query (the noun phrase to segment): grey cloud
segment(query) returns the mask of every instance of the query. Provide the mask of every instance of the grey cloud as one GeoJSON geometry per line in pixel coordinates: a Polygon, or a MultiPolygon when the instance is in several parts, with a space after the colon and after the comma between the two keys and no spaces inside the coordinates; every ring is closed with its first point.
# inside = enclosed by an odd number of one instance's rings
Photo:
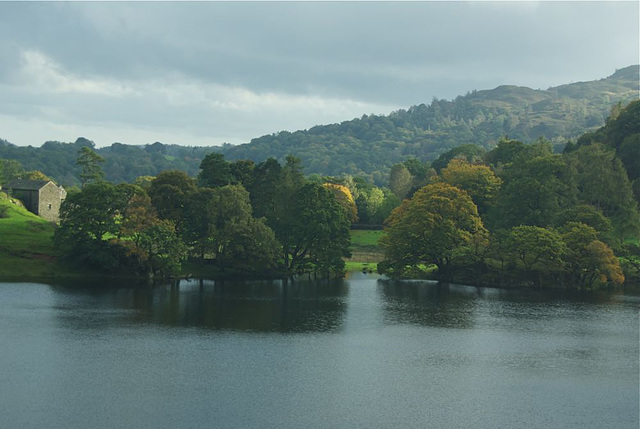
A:
{"type": "Polygon", "coordinates": [[[352,108],[370,109],[344,114],[387,113],[369,110],[404,107],[430,101],[432,97],[452,98],[473,89],[485,89],[508,83],[542,88],[571,81],[595,79],[612,73],[614,69],[638,62],[638,3],[614,2],[465,3],[459,2],[336,2],[232,3],[228,2],[146,3],[115,2],[73,3],[0,3],[0,114],[28,116],[52,111],[70,119],[92,123],[111,121],[132,126],[189,128],[199,133],[253,137],[250,133],[272,127],[273,132],[290,126],[286,116],[296,117],[296,123],[313,125],[334,117],[318,108],[310,109],[306,121],[300,109],[273,111],[266,114],[209,105],[218,97],[213,90],[206,100],[183,100],[182,105],[172,105],[158,99],[152,82],[238,88],[250,91],[256,96],[313,97],[334,100],[333,109],[346,99],[352,108]],[[90,94],[35,95],[16,85],[24,51],[39,52],[60,66],[61,70],[79,80],[118,82],[150,91],[119,99],[90,94]]]}

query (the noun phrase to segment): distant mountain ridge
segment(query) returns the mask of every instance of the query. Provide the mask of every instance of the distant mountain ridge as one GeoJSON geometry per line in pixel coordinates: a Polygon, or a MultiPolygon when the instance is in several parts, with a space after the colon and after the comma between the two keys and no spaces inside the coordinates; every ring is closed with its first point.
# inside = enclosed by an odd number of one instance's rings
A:
{"type": "Polygon", "coordinates": [[[559,146],[603,125],[612,107],[619,102],[625,104],[639,97],[639,66],[635,65],[618,70],[611,76],[595,81],[573,83],[541,90],[509,85],[505,85],[489,90],[474,91],[450,101],[434,99],[430,105],[422,104],[381,116],[372,115],[336,124],[317,126],[305,131],[282,132],[257,138],[244,145],[225,147],[222,152],[231,160],[246,158],[261,161],[270,156],[281,158],[291,153],[302,158],[306,171],[310,173],[339,174],[370,174],[387,170],[394,164],[412,156],[424,161],[434,159],[441,153],[461,144],[474,143],[489,148],[504,136],[528,142],[543,137],[559,146]]]}
{"type": "MultiPolygon", "coordinates": [[[[453,100],[434,100],[428,105],[422,104],[383,115],[364,115],[360,118],[293,132],[283,131],[253,139],[248,143],[236,146],[208,147],[189,147],[157,143],[141,146],[118,143],[95,150],[106,159],[104,167],[107,179],[114,182],[131,181],[142,175],[155,175],[166,169],[180,169],[194,176],[203,157],[213,151],[222,152],[228,160],[249,159],[260,162],[272,156],[282,161],[289,153],[301,157],[306,173],[366,175],[378,183],[384,183],[390,166],[413,156],[423,161],[435,159],[440,154],[458,145],[473,143],[489,148],[504,136],[527,142],[543,137],[553,142],[559,150],[567,142],[603,125],[613,106],[619,103],[625,104],[639,98],[640,66],[636,65],[618,70],[609,77],[594,81],[572,83],[540,90],[505,84],[494,89],[474,91],[453,100]]],[[[47,142],[39,148],[17,146],[0,139],[0,158],[17,159],[28,170],[39,170],[63,184],[77,184],[76,151],[84,145],[93,145],[88,139],[80,138],[75,143],[47,142]]]]}

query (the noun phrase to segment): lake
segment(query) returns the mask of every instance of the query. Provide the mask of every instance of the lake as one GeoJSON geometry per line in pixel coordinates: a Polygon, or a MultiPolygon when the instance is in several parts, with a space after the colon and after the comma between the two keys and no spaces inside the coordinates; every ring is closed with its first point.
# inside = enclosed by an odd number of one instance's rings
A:
{"type": "Polygon", "coordinates": [[[522,427],[569,428],[639,428],[639,296],[616,293],[574,293],[554,291],[514,291],[420,282],[389,282],[372,275],[356,273],[344,280],[294,283],[186,281],[154,287],[97,284],[91,281],[66,284],[0,283],[0,426],[8,428],[164,428],[187,427],[244,428],[468,428],[518,428],[522,427]]]}

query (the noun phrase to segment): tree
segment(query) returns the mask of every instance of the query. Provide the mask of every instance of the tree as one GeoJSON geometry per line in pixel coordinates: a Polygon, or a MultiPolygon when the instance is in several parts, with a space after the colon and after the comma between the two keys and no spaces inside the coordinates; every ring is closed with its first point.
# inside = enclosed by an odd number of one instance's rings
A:
{"type": "Polygon", "coordinates": [[[102,169],[102,165],[105,160],[88,146],[84,146],[78,151],[78,155],[75,163],[81,167],[80,177],[83,188],[86,184],[93,183],[100,181],[104,178],[104,173],[102,169]]]}
{"type": "Polygon", "coordinates": [[[238,183],[243,185],[247,190],[251,187],[255,165],[254,161],[250,160],[239,160],[230,164],[230,174],[231,174],[233,183],[238,183]]]}
{"type": "Polygon", "coordinates": [[[32,170],[34,171],[25,172],[22,176],[23,179],[28,180],[49,181],[53,181],[53,180],[40,171],[36,170],[32,170]]]}
{"type": "Polygon", "coordinates": [[[198,176],[198,184],[203,187],[209,187],[213,188],[230,184],[233,180],[230,164],[224,159],[224,155],[214,152],[205,156],[200,165],[201,170],[198,176]]]}
{"type": "MultiPolygon", "coordinates": [[[[137,269],[145,272],[151,277],[156,277],[165,278],[180,271],[182,261],[187,257],[187,249],[176,233],[173,223],[169,221],[158,219],[137,233],[136,250],[135,254],[137,257],[137,269]]],[[[127,245],[126,241],[121,243],[127,245]]]]}
{"type": "Polygon", "coordinates": [[[577,190],[572,172],[560,155],[547,155],[521,159],[508,165],[504,170],[502,176],[503,183],[497,196],[495,204],[488,213],[487,222],[492,230],[502,228],[506,229],[520,225],[530,225],[544,227],[552,225],[554,220],[563,209],[574,206],[577,201],[577,190]]]}
{"type": "Polygon", "coordinates": [[[244,262],[244,268],[251,267],[251,256],[256,257],[254,261],[255,267],[271,266],[275,264],[276,245],[273,233],[264,229],[264,223],[252,219],[251,208],[248,192],[240,185],[230,185],[215,190],[213,196],[213,204],[209,206],[209,227],[208,236],[210,237],[213,254],[217,265],[222,268],[235,265],[244,262]],[[252,232],[259,232],[264,242],[257,241],[258,237],[252,236],[252,232]],[[262,255],[258,248],[263,244],[262,255]]]}
{"type": "Polygon", "coordinates": [[[336,201],[343,209],[348,220],[352,223],[358,222],[357,209],[356,205],[350,190],[346,186],[332,183],[324,183],[323,186],[330,191],[336,200],[336,201]]]}
{"type": "Polygon", "coordinates": [[[284,268],[287,275],[308,272],[314,272],[329,276],[340,275],[344,272],[344,262],[342,258],[350,256],[349,247],[350,242],[349,223],[342,208],[338,204],[326,188],[317,184],[305,184],[297,190],[293,199],[292,214],[286,233],[275,233],[282,245],[283,250],[284,268]]]}
{"type": "Polygon", "coordinates": [[[590,287],[597,281],[603,284],[609,282],[614,285],[620,285],[624,283],[625,279],[619,262],[610,248],[604,243],[598,240],[595,240],[588,244],[585,250],[586,256],[583,264],[591,270],[591,278],[587,278],[585,286],[590,287]]]}
{"type": "MultiPolygon", "coordinates": [[[[382,189],[372,185],[371,187],[359,190],[359,196],[356,200],[356,204],[358,212],[358,217],[361,222],[367,224],[382,224],[384,217],[378,215],[385,200],[385,195],[382,189]]],[[[399,204],[400,200],[394,195],[399,204]]]]}
{"type": "Polygon", "coordinates": [[[576,174],[580,200],[597,208],[612,221],[617,236],[621,239],[631,236],[636,236],[640,228],[640,216],[630,183],[625,170],[621,162],[615,155],[614,151],[600,144],[593,144],[581,147],[567,156],[568,162],[576,174]]]}
{"type": "Polygon", "coordinates": [[[176,272],[185,256],[185,247],[176,234],[172,222],[158,219],[147,195],[138,186],[125,184],[115,185],[105,182],[87,183],[82,191],[69,195],[62,205],[60,226],[55,232],[54,241],[65,257],[74,264],[107,272],[126,271],[153,276],[165,276],[176,272]]]}
{"type": "Polygon", "coordinates": [[[429,173],[429,169],[428,164],[421,163],[418,159],[414,158],[409,158],[403,163],[409,171],[412,176],[418,180],[422,181],[426,180],[429,173]]]}
{"type": "Polygon", "coordinates": [[[248,192],[240,185],[229,185],[213,189],[202,188],[192,195],[186,211],[184,235],[202,260],[211,259],[222,272],[230,269],[253,273],[271,270],[276,265],[279,246],[271,229],[264,224],[264,219],[253,219],[248,192]]]}
{"type": "Polygon", "coordinates": [[[115,185],[105,182],[86,184],[80,193],[69,195],[62,204],[60,211],[60,228],[55,232],[62,236],[74,236],[84,241],[103,242],[107,234],[113,235],[117,234],[118,224],[117,217],[123,204],[122,197],[115,185]]]}
{"type": "Polygon", "coordinates": [[[379,264],[378,270],[395,277],[402,277],[406,272],[423,264],[436,264],[439,277],[445,280],[449,275],[450,264],[471,241],[474,234],[486,234],[475,205],[467,193],[447,183],[435,183],[423,187],[409,200],[404,200],[400,206],[393,211],[386,223],[385,234],[380,242],[385,250],[385,260],[379,264]]]}
{"type": "Polygon", "coordinates": [[[8,183],[15,179],[20,178],[24,171],[21,164],[17,160],[4,159],[0,159],[0,185],[8,183]]]}
{"type": "Polygon", "coordinates": [[[564,258],[569,276],[570,283],[579,287],[590,288],[597,282],[604,284],[608,282],[617,285],[624,283],[624,276],[619,263],[612,250],[604,243],[597,239],[597,233],[594,228],[579,222],[568,222],[562,229],[562,236],[566,246],[564,258]]]}
{"type": "Polygon", "coordinates": [[[618,158],[622,161],[626,169],[629,180],[632,181],[636,180],[640,178],[640,132],[629,136],[624,139],[618,148],[617,153],[618,158]]]}
{"type": "Polygon", "coordinates": [[[440,177],[443,181],[468,192],[478,209],[480,215],[485,214],[493,203],[501,185],[501,181],[486,165],[473,165],[462,159],[452,159],[446,168],[441,171],[440,177]]]}
{"type": "Polygon", "coordinates": [[[613,230],[611,222],[602,212],[592,205],[583,204],[579,204],[568,208],[560,212],[554,223],[556,227],[561,227],[571,222],[579,222],[592,228],[596,231],[598,238],[603,241],[607,241],[613,230]]]}
{"type": "Polygon", "coordinates": [[[273,228],[271,220],[276,216],[276,211],[280,194],[279,187],[282,181],[282,167],[275,158],[269,158],[255,166],[253,173],[253,177],[251,185],[248,189],[255,218],[265,217],[268,219],[269,225],[273,228]]]}
{"type": "Polygon", "coordinates": [[[375,213],[373,215],[373,223],[377,225],[383,225],[386,219],[389,217],[393,210],[401,204],[401,200],[387,188],[383,188],[382,191],[383,195],[383,199],[376,209],[375,213]]]}
{"type": "Polygon", "coordinates": [[[185,207],[190,197],[196,190],[195,181],[185,173],[177,170],[163,171],[152,181],[148,192],[152,202],[160,218],[169,220],[173,222],[179,234],[182,234],[185,207]]]}
{"type": "Polygon", "coordinates": [[[485,153],[484,148],[475,144],[463,144],[452,149],[442,154],[432,163],[432,167],[438,171],[446,167],[452,159],[456,158],[463,159],[470,163],[481,162],[485,153]]]}
{"type": "Polygon", "coordinates": [[[119,219],[124,202],[123,193],[114,185],[105,182],[87,183],[81,192],[68,195],[60,208],[60,226],[55,230],[54,241],[68,259],[79,265],[84,265],[99,269],[109,270],[114,269],[119,265],[115,252],[108,242],[108,238],[118,235],[119,219]]]}
{"type": "Polygon", "coordinates": [[[524,143],[516,140],[510,140],[506,138],[501,138],[497,145],[497,146],[486,154],[485,158],[488,163],[496,167],[510,163],[519,157],[525,148],[524,143]]]}
{"type": "Polygon", "coordinates": [[[524,225],[512,228],[509,232],[506,245],[512,261],[521,263],[524,268],[527,277],[539,284],[542,274],[560,271],[563,267],[563,258],[567,251],[566,246],[560,234],[554,230],[530,225],[524,225]]]}
{"type": "Polygon", "coordinates": [[[389,187],[392,191],[398,198],[402,199],[406,197],[411,187],[413,181],[413,177],[405,165],[401,164],[395,164],[392,168],[390,173],[389,182],[389,187]]]}
{"type": "Polygon", "coordinates": [[[293,268],[290,258],[289,244],[296,240],[292,225],[299,221],[298,193],[305,183],[300,160],[292,156],[287,156],[285,166],[281,167],[275,159],[271,158],[263,163],[258,164],[254,170],[255,174],[251,194],[251,201],[256,217],[266,217],[266,223],[274,232],[277,239],[283,246],[283,271],[290,275],[293,268]]]}

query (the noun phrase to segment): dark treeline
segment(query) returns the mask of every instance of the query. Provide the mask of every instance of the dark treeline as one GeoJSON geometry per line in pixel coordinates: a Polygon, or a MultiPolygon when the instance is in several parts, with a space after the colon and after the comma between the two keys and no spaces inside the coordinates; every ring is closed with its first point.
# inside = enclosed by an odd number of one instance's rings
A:
{"type": "Polygon", "coordinates": [[[250,159],[257,163],[273,157],[283,164],[287,155],[292,154],[303,161],[306,173],[335,176],[345,174],[363,177],[369,182],[380,186],[387,185],[392,165],[414,158],[421,162],[432,161],[453,148],[465,144],[474,144],[490,149],[506,134],[513,139],[528,142],[542,137],[552,142],[557,153],[569,140],[574,140],[585,132],[602,126],[612,107],[618,103],[625,104],[638,97],[638,65],[619,70],[610,77],[596,81],[577,83],[541,90],[512,86],[502,86],[492,90],[476,91],[452,100],[436,100],[384,115],[368,115],[336,124],[316,126],[310,129],[292,132],[285,131],[256,138],[244,145],[216,147],[190,147],[158,143],[142,146],[115,143],[108,147],[96,149],[91,141],[80,137],[75,143],[46,142],[40,148],[16,146],[0,139],[0,158],[19,161],[26,170],[39,170],[66,187],[80,184],[79,170],[74,161],[80,147],[88,146],[105,159],[103,167],[106,180],[114,183],[134,181],[139,176],[154,176],[168,169],[184,171],[191,176],[198,174],[200,164],[206,155],[213,151],[222,153],[227,160],[250,159]]]}
{"type": "MultiPolygon", "coordinates": [[[[504,139],[488,153],[478,146],[464,145],[444,154],[432,164],[433,171],[428,184],[414,192],[408,191],[407,197],[387,220],[383,242],[387,258],[379,265],[379,271],[394,277],[434,276],[442,280],[489,284],[555,286],[586,288],[620,284],[626,279],[638,282],[640,263],[638,200],[640,196],[640,101],[634,101],[624,109],[615,109],[604,127],[567,145],[563,154],[554,154],[551,142],[541,140],[527,145],[515,140],[504,139]]],[[[405,166],[394,167],[400,183],[409,183],[413,176],[405,166]]]]}
{"type": "Polygon", "coordinates": [[[55,141],[48,141],[40,147],[24,146],[17,146],[0,139],[0,159],[17,161],[26,171],[39,171],[52,178],[58,183],[66,187],[77,186],[81,184],[80,169],[76,162],[77,152],[86,146],[104,159],[102,167],[106,180],[115,183],[125,182],[130,183],[140,176],[154,176],[163,171],[173,169],[183,171],[192,176],[197,176],[202,159],[215,148],[207,147],[189,147],[174,145],[168,145],[157,142],[153,144],[142,146],[138,146],[115,143],[108,147],[96,149],[95,144],[86,138],[81,137],[72,143],[66,143],[55,141]]]}
{"type": "Polygon", "coordinates": [[[349,256],[349,213],[339,202],[330,187],[305,180],[298,158],[288,157],[284,166],[272,158],[257,165],[250,161],[227,162],[221,154],[211,153],[204,158],[197,180],[178,170],[166,170],[155,177],[141,177],[132,184],[114,184],[101,180],[103,173],[99,167],[103,160],[89,148],[84,147],[79,154],[83,180],[82,189],[70,193],[62,206],[60,224],[55,233],[55,241],[66,260],[79,266],[112,273],[143,275],[151,277],[172,275],[178,271],[182,262],[188,258],[194,263],[212,268],[208,271],[217,276],[245,275],[266,276],[288,276],[305,273],[312,273],[324,276],[343,275],[345,257],[349,256]]]}

